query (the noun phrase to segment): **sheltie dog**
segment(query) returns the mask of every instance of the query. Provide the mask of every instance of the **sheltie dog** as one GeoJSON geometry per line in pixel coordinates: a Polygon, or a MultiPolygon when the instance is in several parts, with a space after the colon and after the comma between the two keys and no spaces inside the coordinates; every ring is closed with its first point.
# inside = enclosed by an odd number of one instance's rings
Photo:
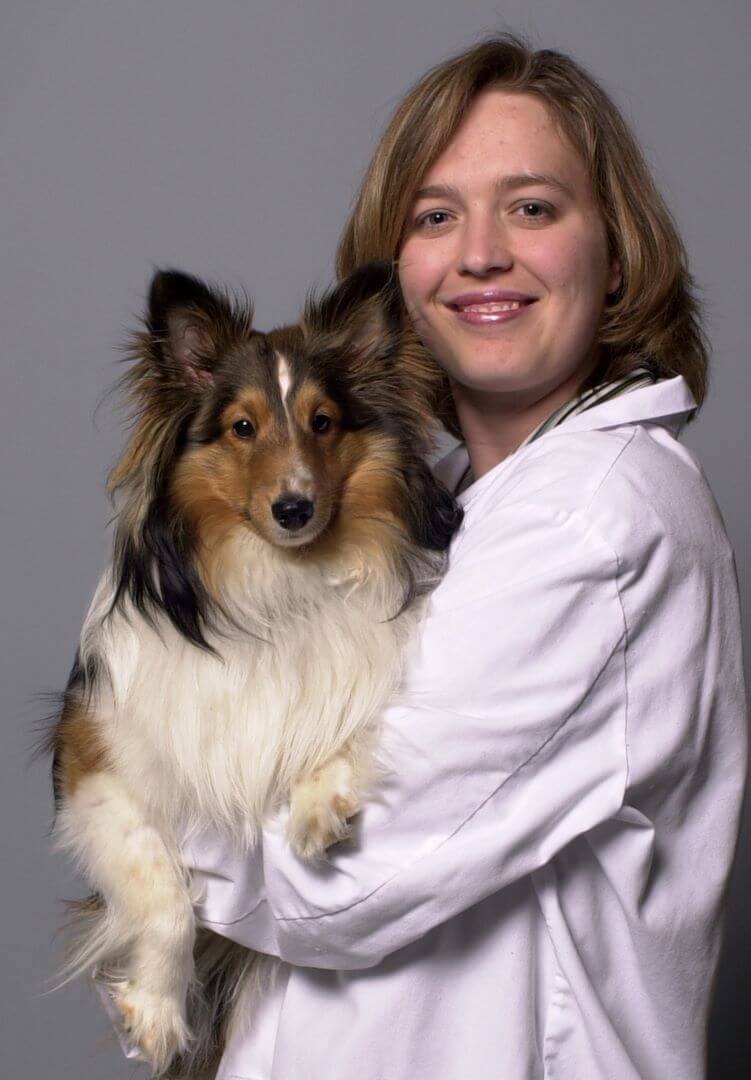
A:
{"type": "Polygon", "coordinates": [[[193,828],[224,829],[243,849],[252,845],[267,814],[289,800],[288,841],[296,856],[310,860],[347,835],[362,799],[375,780],[377,717],[401,678],[405,645],[425,597],[440,578],[462,512],[426,465],[446,391],[444,381],[405,323],[402,300],[390,266],[370,263],[318,300],[309,300],[300,324],[263,333],[253,329],[251,307],[179,271],[158,272],[152,281],[144,327],[132,340],[131,365],[123,380],[134,413],[130,440],[108,481],[118,507],[113,555],[92,600],[51,742],[58,843],[76,857],[94,893],[79,905],[80,931],[66,974],[95,968],[102,973],[123,1028],[157,1075],[206,1076],[215,1066],[237,1002],[253,1011],[243,985],[253,983],[253,954],[196,927],[190,877],[180,859],[180,844],[193,828]]]}

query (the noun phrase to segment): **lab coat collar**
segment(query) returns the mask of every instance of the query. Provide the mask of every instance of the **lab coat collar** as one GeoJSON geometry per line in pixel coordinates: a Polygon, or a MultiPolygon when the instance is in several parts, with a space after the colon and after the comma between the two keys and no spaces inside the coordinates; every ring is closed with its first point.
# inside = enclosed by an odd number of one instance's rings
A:
{"type": "MultiPolygon", "coordinates": [[[[676,436],[698,406],[683,376],[678,376],[635,389],[566,419],[537,438],[528,447],[537,446],[544,440],[576,431],[596,430],[642,422],[656,423],[666,427],[676,436]]],[[[436,475],[451,491],[455,490],[467,469],[469,458],[465,445],[459,444],[436,464],[434,470],[436,475]]],[[[462,493],[458,501],[463,504],[478,492],[482,481],[515,458],[515,454],[511,454],[462,493]]]]}
{"type": "Polygon", "coordinates": [[[539,438],[545,438],[574,431],[603,429],[624,424],[643,422],[659,423],[677,434],[698,406],[683,376],[678,376],[632,390],[574,416],[551,429],[539,438]]]}

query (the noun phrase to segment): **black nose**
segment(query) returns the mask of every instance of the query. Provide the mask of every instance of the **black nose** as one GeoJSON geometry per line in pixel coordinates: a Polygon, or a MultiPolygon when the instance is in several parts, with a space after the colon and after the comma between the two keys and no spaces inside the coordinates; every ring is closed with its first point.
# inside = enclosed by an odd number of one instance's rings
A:
{"type": "Polygon", "coordinates": [[[303,527],[312,517],[314,513],[314,504],[308,499],[293,495],[287,495],[274,502],[271,507],[272,514],[275,519],[283,528],[294,531],[303,527]]]}

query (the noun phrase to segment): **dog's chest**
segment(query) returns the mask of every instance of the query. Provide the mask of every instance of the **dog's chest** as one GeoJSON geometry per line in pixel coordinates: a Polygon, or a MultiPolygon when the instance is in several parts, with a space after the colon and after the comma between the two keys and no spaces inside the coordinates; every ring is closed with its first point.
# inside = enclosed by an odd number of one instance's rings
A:
{"type": "Polygon", "coordinates": [[[157,634],[145,624],[122,624],[121,633],[132,638],[113,653],[127,659],[118,671],[117,658],[113,664],[114,704],[108,731],[114,759],[147,801],[166,817],[204,819],[227,824],[258,823],[274,801],[287,796],[291,784],[368,729],[400,679],[405,620],[382,621],[358,603],[328,603],[315,611],[292,613],[267,630],[264,641],[238,634],[215,641],[219,657],[191,645],[168,624],[159,626],[157,634]]]}

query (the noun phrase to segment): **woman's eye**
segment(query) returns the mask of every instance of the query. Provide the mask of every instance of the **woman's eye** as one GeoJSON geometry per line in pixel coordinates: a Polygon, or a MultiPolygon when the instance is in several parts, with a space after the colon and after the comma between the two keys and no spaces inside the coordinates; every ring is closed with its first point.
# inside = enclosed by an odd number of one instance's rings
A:
{"type": "Polygon", "coordinates": [[[318,434],[326,432],[331,427],[331,418],[325,414],[321,413],[318,413],[313,416],[311,423],[311,427],[314,432],[318,434]]]}
{"type": "Polygon", "coordinates": [[[426,227],[432,229],[438,228],[445,224],[449,220],[449,216],[448,212],[440,210],[433,210],[422,215],[418,218],[416,223],[418,227],[426,227]]]}
{"type": "Polygon", "coordinates": [[[522,217],[531,221],[542,220],[552,216],[552,208],[546,204],[535,201],[529,201],[520,205],[516,210],[523,211],[522,217]]]}
{"type": "Polygon", "coordinates": [[[232,426],[232,430],[237,437],[244,439],[252,438],[255,434],[255,429],[248,419],[241,419],[234,422],[232,426]]]}

